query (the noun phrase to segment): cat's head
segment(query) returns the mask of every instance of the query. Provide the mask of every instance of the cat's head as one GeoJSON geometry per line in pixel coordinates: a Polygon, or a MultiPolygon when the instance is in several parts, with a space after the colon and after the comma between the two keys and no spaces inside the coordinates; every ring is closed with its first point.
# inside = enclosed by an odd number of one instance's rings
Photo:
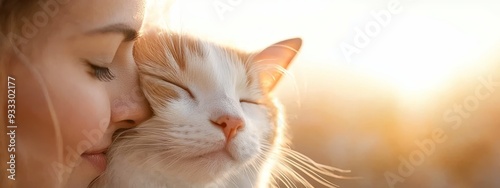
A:
{"type": "Polygon", "coordinates": [[[226,178],[246,167],[259,167],[266,159],[268,152],[276,146],[275,139],[277,135],[277,111],[271,100],[269,93],[276,83],[301,46],[302,41],[298,38],[286,40],[272,45],[259,52],[248,53],[186,36],[167,32],[160,33],[147,33],[138,40],[134,48],[134,55],[138,64],[143,90],[155,114],[154,118],[135,129],[143,138],[143,152],[151,152],[144,160],[151,160],[156,164],[155,169],[167,176],[174,176],[181,181],[195,181],[206,183],[226,178]]]}

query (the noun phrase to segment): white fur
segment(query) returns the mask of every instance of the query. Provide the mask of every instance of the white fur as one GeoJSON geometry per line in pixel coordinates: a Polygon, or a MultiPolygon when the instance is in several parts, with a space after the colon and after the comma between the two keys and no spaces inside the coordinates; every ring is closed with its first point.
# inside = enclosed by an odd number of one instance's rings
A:
{"type": "MultiPolygon", "coordinates": [[[[239,103],[240,99],[252,99],[257,100],[261,97],[255,94],[262,94],[256,82],[252,87],[246,87],[246,75],[243,63],[234,63],[239,60],[225,54],[221,48],[217,48],[208,43],[199,43],[205,45],[201,47],[208,56],[203,58],[195,55],[189,55],[187,59],[187,67],[182,73],[177,75],[185,86],[193,93],[195,99],[190,98],[186,92],[179,91],[181,97],[175,100],[167,102],[161,106],[153,106],[155,117],[135,128],[136,134],[113,144],[114,148],[110,149],[111,161],[106,174],[113,177],[106,180],[112,187],[254,187],[260,166],[266,155],[262,145],[271,145],[274,126],[265,106],[248,103],[239,103]],[[210,119],[215,119],[222,115],[230,115],[244,118],[245,126],[226,146],[226,140],[221,128],[211,123],[210,119]],[[212,152],[217,153],[205,155],[212,152]]],[[[180,90],[174,86],[152,77],[145,76],[143,82],[148,81],[170,89],[180,90]]],[[[148,97],[148,91],[144,92],[148,97]]]]}
{"type": "Polygon", "coordinates": [[[302,170],[307,168],[296,164],[306,164],[312,171],[331,176],[330,171],[337,170],[316,164],[304,156],[284,147],[285,138],[284,133],[285,129],[283,120],[276,116],[276,107],[260,87],[259,72],[263,68],[256,65],[249,68],[237,56],[224,48],[201,40],[198,45],[204,55],[198,55],[183,45],[181,52],[165,50],[165,61],[175,68],[149,67],[139,64],[142,72],[154,72],[158,76],[141,75],[141,84],[175,91],[180,97],[169,100],[156,97],[146,88],[144,92],[152,106],[155,116],[137,127],[126,131],[113,144],[108,153],[110,162],[105,173],[94,182],[93,187],[108,187],[127,188],[144,187],[148,188],[165,187],[178,187],[182,188],[197,187],[230,187],[247,188],[271,185],[272,177],[293,179],[308,187],[312,187],[301,176],[291,170],[290,166],[295,166],[302,170]],[[227,145],[225,135],[220,127],[209,122],[223,115],[240,116],[244,121],[245,125],[227,145]],[[165,79],[172,75],[180,80],[180,84],[189,89],[195,98],[190,97],[188,92],[159,78],[165,79]],[[186,53],[186,67],[182,70],[175,62],[174,53],[186,53]],[[267,101],[267,104],[256,104],[239,101],[242,99],[256,102],[267,101]],[[247,82],[249,75],[255,79],[250,86],[247,82]],[[299,163],[289,163],[296,159],[299,163]]]}

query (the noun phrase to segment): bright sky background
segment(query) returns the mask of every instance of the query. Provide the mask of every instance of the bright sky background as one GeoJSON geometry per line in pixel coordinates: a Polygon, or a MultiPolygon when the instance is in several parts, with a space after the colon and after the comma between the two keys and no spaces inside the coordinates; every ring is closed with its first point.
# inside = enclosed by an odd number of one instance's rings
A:
{"type": "MultiPolygon", "coordinates": [[[[326,80],[335,78],[334,71],[348,72],[369,77],[396,89],[400,96],[404,98],[424,95],[445,84],[456,74],[463,72],[472,72],[481,61],[485,61],[485,56],[500,46],[500,1],[486,0],[439,1],[431,0],[403,0],[397,1],[379,0],[210,0],[183,0],[171,4],[171,11],[161,17],[168,18],[168,28],[178,30],[250,50],[260,49],[277,41],[292,37],[302,37],[304,41],[303,49],[291,71],[298,75],[310,75],[305,78],[296,77],[295,84],[306,85],[311,74],[320,75],[326,80]],[[359,53],[352,54],[349,62],[340,47],[346,44],[355,46],[356,29],[366,31],[366,26],[371,24],[379,25],[380,29],[377,35],[370,37],[366,47],[359,48],[359,53]],[[392,15],[386,26],[380,25],[370,13],[386,11],[391,1],[399,4],[399,13],[392,15]]],[[[161,10],[162,15],[168,12],[161,10]]]]}

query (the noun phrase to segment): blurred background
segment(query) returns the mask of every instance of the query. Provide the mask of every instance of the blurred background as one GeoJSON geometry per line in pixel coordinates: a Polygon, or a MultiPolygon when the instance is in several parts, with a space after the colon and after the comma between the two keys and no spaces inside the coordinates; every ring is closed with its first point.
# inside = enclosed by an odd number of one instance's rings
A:
{"type": "Polygon", "coordinates": [[[303,0],[184,0],[180,1],[151,1],[147,24],[161,24],[169,28],[248,50],[258,50],[278,41],[293,37],[302,37],[303,47],[290,69],[291,76],[285,77],[275,91],[286,107],[292,141],[292,148],[321,163],[353,171],[345,176],[359,176],[363,179],[330,179],[342,187],[428,187],[477,188],[500,187],[500,39],[500,1],[485,0],[303,0]]]}

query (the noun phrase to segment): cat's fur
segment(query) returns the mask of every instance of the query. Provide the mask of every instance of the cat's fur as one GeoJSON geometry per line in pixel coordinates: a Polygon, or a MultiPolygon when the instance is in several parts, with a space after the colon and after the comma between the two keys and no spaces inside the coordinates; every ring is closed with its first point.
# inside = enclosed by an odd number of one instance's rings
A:
{"type": "Polygon", "coordinates": [[[134,48],[134,53],[139,69],[142,88],[155,114],[153,118],[135,128],[122,132],[113,143],[108,153],[109,165],[105,173],[94,182],[94,187],[115,187],[119,188],[136,187],[261,187],[276,186],[277,182],[289,186],[312,187],[301,175],[292,169],[298,169],[327,186],[336,186],[320,177],[333,176],[336,169],[318,164],[306,157],[286,147],[286,127],[278,102],[270,96],[270,92],[284,70],[295,56],[301,45],[301,38],[290,39],[273,45],[258,53],[247,53],[184,35],[155,30],[147,33],[138,40],[134,48]],[[236,130],[236,135],[227,142],[228,138],[224,133],[224,127],[216,121],[223,116],[236,117],[242,120],[244,126],[236,130]]]}

